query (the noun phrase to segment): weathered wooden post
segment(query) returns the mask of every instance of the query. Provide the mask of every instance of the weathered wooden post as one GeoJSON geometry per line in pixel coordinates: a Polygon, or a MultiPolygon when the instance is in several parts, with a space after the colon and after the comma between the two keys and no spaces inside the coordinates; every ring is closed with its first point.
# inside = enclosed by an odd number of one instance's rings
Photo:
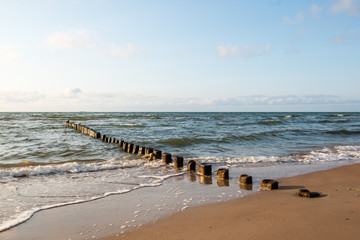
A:
{"type": "Polygon", "coordinates": [[[212,165],[210,164],[204,163],[200,163],[202,164],[199,164],[198,170],[198,174],[206,176],[210,176],[212,173],[212,165]]]}
{"type": "Polygon", "coordinates": [[[139,145],[134,145],[133,150],[132,154],[133,153],[134,154],[138,154],[139,150],[139,145]]]}
{"type": "Polygon", "coordinates": [[[189,162],[188,160],[187,167],[187,171],[196,171],[196,161],[192,160],[190,160],[189,162]]]}
{"type": "Polygon", "coordinates": [[[101,140],[104,141],[105,141],[106,137],[106,135],[101,135],[101,140]]]}
{"type": "Polygon", "coordinates": [[[250,176],[246,174],[241,174],[239,177],[239,183],[242,184],[252,184],[252,176],[250,176]]]}
{"type": "Polygon", "coordinates": [[[130,153],[134,152],[133,151],[134,144],[130,143],[129,142],[127,152],[130,153]]]}
{"type": "Polygon", "coordinates": [[[311,192],[307,189],[299,189],[296,194],[298,196],[306,198],[312,198],[319,197],[320,195],[320,193],[316,192],[311,192]]]}
{"type": "Polygon", "coordinates": [[[139,149],[138,154],[141,155],[145,155],[145,153],[146,147],[142,146],[140,146],[139,149]]]}
{"type": "Polygon", "coordinates": [[[167,164],[169,164],[173,161],[172,160],[171,154],[167,153],[163,153],[162,156],[162,161],[167,164]]]}
{"type": "Polygon", "coordinates": [[[95,132],[95,138],[98,139],[101,137],[101,133],[99,132],[95,132]]]}
{"type": "Polygon", "coordinates": [[[128,143],[126,142],[123,143],[123,147],[122,147],[124,152],[127,152],[128,147],[128,143]]]}
{"type": "Polygon", "coordinates": [[[146,156],[147,155],[151,153],[153,153],[153,149],[151,148],[146,148],[145,151],[146,156]]]}
{"type": "Polygon", "coordinates": [[[278,189],[278,182],[276,180],[268,179],[263,179],[261,182],[260,188],[263,190],[269,190],[278,189]]]}
{"type": "Polygon", "coordinates": [[[158,150],[153,150],[154,155],[155,159],[161,159],[162,153],[162,151],[158,150]]]}
{"type": "Polygon", "coordinates": [[[183,157],[181,156],[174,156],[174,168],[182,168],[183,166],[183,157]]]}
{"type": "Polygon", "coordinates": [[[226,168],[219,168],[216,173],[217,175],[217,179],[220,180],[218,179],[223,180],[228,180],[229,178],[229,170],[226,168]]]}

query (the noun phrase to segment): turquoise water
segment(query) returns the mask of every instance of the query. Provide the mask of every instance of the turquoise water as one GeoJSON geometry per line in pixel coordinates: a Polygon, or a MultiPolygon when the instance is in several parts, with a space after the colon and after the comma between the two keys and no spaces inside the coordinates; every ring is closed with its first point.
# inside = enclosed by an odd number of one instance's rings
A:
{"type": "Polygon", "coordinates": [[[157,187],[167,178],[181,174],[170,168],[163,168],[160,161],[149,162],[137,155],[125,153],[115,144],[107,144],[101,141],[79,133],[71,128],[65,128],[64,123],[68,120],[90,127],[108,136],[182,156],[187,160],[193,159],[214,164],[213,170],[218,166],[239,167],[257,167],[279,165],[288,163],[311,164],[334,162],[354,162],[360,160],[360,113],[91,113],[0,113],[0,200],[2,204],[2,210],[0,214],[0,232],[27,219],[35,212],[43,209],[105,197],[112,194],[119,194],[150,186],[157,187]]]}

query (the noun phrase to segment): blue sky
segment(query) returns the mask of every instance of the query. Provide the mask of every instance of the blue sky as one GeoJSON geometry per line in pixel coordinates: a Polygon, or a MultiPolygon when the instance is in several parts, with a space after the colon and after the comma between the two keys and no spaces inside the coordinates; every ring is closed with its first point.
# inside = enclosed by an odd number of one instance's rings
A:
{"type": "Polygon", "coordinates": [[[0,111],[360,111],[360,0],[302,1],[298,0],[228,1],[194,0],[190,1],[86,0],[0,0],[0,111]]]}

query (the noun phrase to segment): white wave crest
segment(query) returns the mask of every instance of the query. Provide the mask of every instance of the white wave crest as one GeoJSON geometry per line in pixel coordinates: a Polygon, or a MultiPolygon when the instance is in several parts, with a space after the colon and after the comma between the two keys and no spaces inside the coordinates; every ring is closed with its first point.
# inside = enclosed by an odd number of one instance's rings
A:
{"type": "Polygon", "coordinates": [[[240,164],[269,163],[287,163],[296,162],[311,163],[324,162],[347,161],[355,161],[360,160],[360,146],[335,146],[331,147],[327,147],[317,150],[311,151],[306,153],[282,156],[256,156],[234,157],[213,157],[213,156],[193,158],[192,159],[202,162],[222,164],[228,165],[228,166],[240,164]]]}
{"type": "Polygon", "coordinates": [[[140,166],[143,162],[137,159],[133,160],[113,160],[97,162],[87,163],[74,162],[70,162],[59,164],[52,164],[33,166],[29,166],[9,168],[0,169],[0,178],[9,177],[22,177],[43,175],[58,174],[71,173],[94,172],[99,171],[112,170],[122,168],[127,168],[140,166]]]}

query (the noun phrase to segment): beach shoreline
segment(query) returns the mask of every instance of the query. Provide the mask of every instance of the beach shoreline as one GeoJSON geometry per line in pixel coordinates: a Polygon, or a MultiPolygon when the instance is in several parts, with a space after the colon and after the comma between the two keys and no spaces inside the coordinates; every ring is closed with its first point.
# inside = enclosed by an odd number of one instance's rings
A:
{"type": "MultiPolygon", "coordinates": [[[[159,227],[173,229],[162,225],[167,224],[169,219],[180,232],[178,235],[171,235],[173,239],[186,238],[190,236],[183,236],[185,231],[195,235],[203,226],[203,222],[209,222],[207,227],[222,229],[226,232],[232,231],[231,226],[227,218],[237,221],[231,214],[235,213],[230,209],[230,215],[222,218],[226,220],[220,227],[210,221],[222,223],[217,220],[223,211],[221,206],[229,211],[228,206],[235,206],[239,200],[242,206],[249,201],[261,203],[268,201],[266,196],[271,197],[279,194],[286,195],[283,199],[291,198],[289,204],[283,204],[292,206],[291,201],[299,201],[299,197],[295,197],[296,190],[301,187],[305,187],[312,191],[318,191],[328,195],[328,189],[315,185],[323,180],[312,175],[332,171],[338,172],[343,166],[359,170],[360,164],[355,162],[310,165],[304,164],[286,164],[263,167],[230,168],[230,179],[227,186],[223,186],[216,179],[216,174],[205,181],[203,177],[194,173],[185,172],[178,176],[167,179],[158,187],[145,187],[123,194],[109,196],[105,198],[89,202],[50,209],[38,212],[28,221],[6,231],[0,233],[0,238],[8,240],[29,239],[70,239],[74,240],[89,239],[116,239],[120,237],[130,239],[144,239],[140,236],[153,236],[153,239],[169,238],[168,233],[163,236],[155,235],[153,231],[160,233],[159,227]],[[280,190],[260,192],[260,181],[264,178],[280,179],[280,190]],[[238,178],[243,172],[253,176],[253,186],[251,190],[244,190],[238,183],[238,178]],[[172,220],[187,214],[188,219],[172,220]],[[186,223],[193,221],[194,226],[187,227],[186,223]],[[191,216],[204,216],[195,219],[191,216]]],[[[303,199],[307,202],[328,199],[327,195],[317,199],[303,199]]],[[[347,180],[351,175],[340,171],[340,177],[347,180]]],[[[352,180],[354,186],[348,187],[359,188],[359,179],[352,180]]],[[[205,231],[204,238],[211,239],[212,236],[207,236],[205,231]]],[[[203,238],[197,235],[198,240],[203,238]]]]}
{"type": "Polygon", "coordinates": [[[120,113],[3,113],[1,125],[5,137],[1,139],[0,197],[1,201],[0,224],[0,239],[68,239],[77,240],[98,238],[133,230],[180,211],[184,211],[200,205],[237,199],[259,191],[260,181],[265,178],[278,179],[319,171],[358,162],[360,158],[360,145],[358,136],[359,114],[355,113],[120,113]],[[212,170],[211,177],[205,177],[195,173],[189,173],[185,166],[180,169],[174,169],[174,164],[167,164],[160,161],[149,161],[136,154],[127,153],[118,144],[100,141],[63,126],[69,120],[95,130],[114,140],[124,139],[131,143],[147,146],[175,156],[182,156],[185,162],[193,160],[199,163],[211,164],[212,170]],[[253,177],[253,190],[240,188],[238,180],[240,174],[247,174],[253,177]],[[217,181],[216,170],[227,166],[230,172],[229,182],[217,181]]]}
{"type": "Polygon", "coordinates": [[[360,170],[360,164],[355,164],[278,180],[280,185],[279,190],[265,191],[242,198],[224,202],[204,205],[192,208],[161,219],[154,223],[147,225],[135,230],[102,238],[103,240],[124,239],[215,239],[223,238],[244,239],[352,239],[358,239],[360,232],[358,227],[360,222],[360,180],[359,176],[360,170]],[[304,188],[322,193],[320,197],[311,199],[298,197],[294,193],[300,188],[304,188]]]}

